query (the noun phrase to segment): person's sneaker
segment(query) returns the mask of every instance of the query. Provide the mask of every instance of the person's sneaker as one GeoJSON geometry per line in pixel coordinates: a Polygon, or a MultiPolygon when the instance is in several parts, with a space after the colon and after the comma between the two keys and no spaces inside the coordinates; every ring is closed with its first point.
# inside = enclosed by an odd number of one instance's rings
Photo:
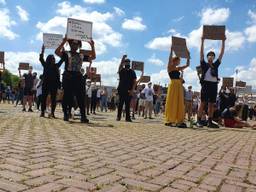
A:
{"type": "Polygon", "coordinates": [[[202,121],[198,121],[196,124],[197,127],[201,128],[205,126],[203,122],[202,121]]]}
{"type": "Polygon", "coordinates": [[[171,123],[165,123],[165,126],[173,127],[175,126],[171,123]]]}
{"type": "Polygon", "coordinates": [[[218,128],[220,127],[216,124],[212,122],[209,122],[208,124],[208,128],[218,128]]]}
{"type": "Polygon", "coordinates": [[[86,118],[82,118],[81,121],[81,123],[89,123],[89,120],[86,118]]]}
{"type": "Polygon", "coordinates": [[[151,118],[151,120],[155,118],[149,117],[150,120],[151,118]]]}
{"type": "Polygon", "coordinates": [[[34,111],[30,108],[29,107],[28,112],[32,112],[34,111]]]}
{"type": "Polygon", "coordinates": [[[130,119],[126,119],[126,122],[132,122],[132,120],[130,119]]]}
{"type": "Polygon", "coordinates": [[[40,117],[45,117],[45,115],[46,114],[42,113],[41,112],[40,117]]]}
{"type": "Polygon", "coordinates": [[[117,116],[116,121],[120,121],[121,119],[122,118],[118,117],[117,116]]]}
{"type": "Polygon", "coordinates": [[[181,123],[176,125],[178,126],[176,127],[181,128],[187,128],[187,127],[186,123],[181,123]]]}
{"type": "Polygon", "coordinates": [[[22,108],[24,109],[21,111],[26,112],[26,108],[22,108]]]}
{"type": "Polygon", "coordinates": [[[56,119],[55,114],[53,112],[51,115],[52,118],[56,119]]]}

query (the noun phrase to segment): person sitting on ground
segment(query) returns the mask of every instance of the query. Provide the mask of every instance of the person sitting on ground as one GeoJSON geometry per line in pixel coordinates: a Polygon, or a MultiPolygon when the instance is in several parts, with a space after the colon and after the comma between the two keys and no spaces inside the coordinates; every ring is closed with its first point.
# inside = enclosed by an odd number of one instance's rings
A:
{"type": "Polygon", "coordinates": [[[237,105],[228,109],[228,108],[223,111],[222,114],[222,118],[224,119],[224,123],[225,127],[232,128],[244,128],[248,127],[256,129],[256,125],[251,125],[248,123],[247,122],[243,122],[239,117],[238,119],[238,114],[242,107],[241,105],[237,105]]]}

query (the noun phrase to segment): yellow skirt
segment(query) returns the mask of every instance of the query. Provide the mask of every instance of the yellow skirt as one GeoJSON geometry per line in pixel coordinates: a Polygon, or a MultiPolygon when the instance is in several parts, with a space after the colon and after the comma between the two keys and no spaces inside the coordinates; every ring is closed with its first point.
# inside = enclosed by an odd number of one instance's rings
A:
{"type": "Polygon", "coordinates": [[[165,109],[165,123],[183,123],[184,121],[185,114],[184,97],[184,91],[182,83],[182,80],[178,79],[173,79],[175,80],[171,80],[169,84],[167,93],[165,109]]]}

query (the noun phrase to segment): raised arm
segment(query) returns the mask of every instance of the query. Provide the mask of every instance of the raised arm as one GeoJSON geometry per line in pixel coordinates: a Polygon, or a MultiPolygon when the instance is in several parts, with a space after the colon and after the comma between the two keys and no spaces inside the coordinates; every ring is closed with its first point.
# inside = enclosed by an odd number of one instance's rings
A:
{"type": "Polygon", "coordinates": [[[180,71],[182,71],[187,68],[190,64],[190,53],[187,49],[188,53],[188,56],[186,65],[179,67],[176,68],[180,71]]]}
{"type": "Polygon", "coordinates": [[[200,56],[200,61],[203,61],[204,59],[204,42],[205,40],[203,36],[201,39],[201,43],[200,56]]]}
{"type": "Polygon", "coordinates": [[[66,35],[62,42],[59,46],[55,51],[55,54],[60,57],[64,56],[63,55],[63,50],[64,46],[67,41],[67,38],[66,35]]]}
{"type": "Polygon", "coordinates": [[[167,68],[167,72],[170,72],[173,65],[172,61],[173,53],[173,49],[171,45],[171,51],[170,52],[168,64],[167,68]]]}
{"type": "Polygon", "coordinates": [[[123,55],[123,56],[120,63],[118,70],[117,74],[118,73],[119,73],[123,67],[123,64],[127,56],[128,55],[123,55]]]}
{"type": "Polygon", "coordinates": [[[39,60],[41,63],[44,68],[46,65],[44,58],[44,54],[45,48],[43,43],[40,55],[39,60]]]}
{"type": "Polygon", "coordinates": [[[91,50],[90,60],[92,60],[96,59],[96,53],[95,48],[95,44],[93,40],[92,40],[88,43],[92,46],[91,47],[92,52],[91,50]]]}
{"type": "Polygon", "coordinates": [[[219,57],[218,58],[221,63],[221,61],[222,60],[225,50],[225,43],[226,37],[225,35],[222,41],[222,44],[219,57]]]}

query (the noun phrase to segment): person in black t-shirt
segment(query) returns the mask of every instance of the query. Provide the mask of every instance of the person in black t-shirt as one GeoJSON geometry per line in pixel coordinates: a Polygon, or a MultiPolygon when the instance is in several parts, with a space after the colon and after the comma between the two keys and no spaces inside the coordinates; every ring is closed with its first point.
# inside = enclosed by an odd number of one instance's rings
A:
{"type": "Polygon", "coordinates": [[[214,111],[214,105],[216,102],[217,93],[218,89],[218,83],[219,79],[218,74],[218,68],[221,63],[223,55],[224,55],[225,43],[226,37],[224,36],[222,41],[222,45],[221,49],[220,54],[217,60],[214,62],[215,57],[215,53],[211,50],[207,55],[207,62],[205,62],[204,57],[204,37],[202,37],[201,47],[200,58],[200,64],[202,71],[202,75],[200,80],[201,84],[201,103],[199,109],[197,126],[200,127],[204,126],[204,125],[201,120],[202,115],[206,105],[208,102],[208,127],[211,128],[218,128],[220,127],[216,124],[212,122],[213,115],[214,111]]]}
{"type": "Polygon", "coordinates": [[[45,115],[46,106],[46,102],[49,92],[51,96],[51,117],[55,118],[54,111],[55,113],[56,103],[56,97],[58,88],[60,88],[60,78],[59,69],[61,65],[63,62],[63,60],[61,60],[57,63],[55,63],[55,59],[54,55],[48,55],[45,62],[44,58],[44,54],[45,48],[43,44],[39,59],[44,69],[43,71],[43,75],[42,94],[41,111],[41,115],[39,116],[44,117],[45,115]]]}
{"type": "Polygon", "coordinates": [[[85,96],[85,88],[84,79],[81,70],[83,61],[90,62],[96,58],[96,55],[94,45],[94,41],[90,39],[89,43],[92,49],[88,55],[81,53],[76,52],[82,47],[82,42],[80,41],[68,39],[65,37],[62,42],[60,46],[56,49],[55,54],[59,56],[63,60],[65,61],[65,66],[62,80],[64,92],[63,99],[63,103],[64,121],[69,121],[69,112],[72,106],[74,95],[76,98],[80,109],[81,117],[81,123],[87,123],[90,121],[86,117],[85,108],[85,104],[84,100],[85,96]],[[71,51],[64,51],[64,45],[67,41],[70,45],[71,51]]]}
{"type": "Polygon", "coordinates": [[[117,90],[118,88],[119,101],[117,117],[117,121],[120,121],[121,119],[121,115],[123,107],[124,103],[125,105],[126,117],[126,121],[128,122],[132,122],[130,115],[130,102],[135,89],[136,83],[136,75],[134,71],[130,67],[130,61],[127,57],[127,55],[123,55],[121,62],[119,66],[118,72],[119,76],[119,84],[117,90]]]}
{"type": "MultiPolygon", "coordinates": [[[[23,75],[24,85],[24,89],[23,106],[23,110],[25,113],[26,109],[26,105],[28,101],[29,108],[28,111],[31,112],[33,112],[32,108],[33,96],[33,89],[32,91],[34,84],[34,79],[35,79],[32,73],[33,67],[32,69],[32,65],[31,67],[30,65],[28,73],[23,75]]],[[[21,76],[20,70],[19,69],[20,78],[21,76]]]]}

